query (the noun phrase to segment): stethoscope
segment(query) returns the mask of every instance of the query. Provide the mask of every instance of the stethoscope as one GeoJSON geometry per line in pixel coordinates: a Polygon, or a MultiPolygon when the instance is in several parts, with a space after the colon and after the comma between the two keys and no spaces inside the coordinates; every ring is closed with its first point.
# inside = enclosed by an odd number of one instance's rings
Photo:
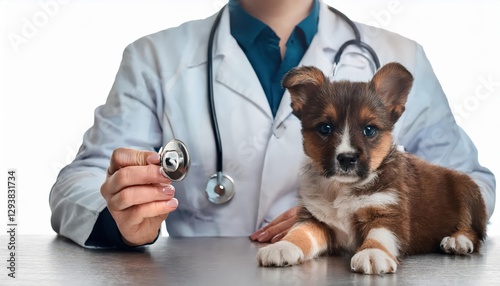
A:
{"type": "MultiPolygon", "coordinates": [[[[213,50],[215,33],[219,25],[226,4],[218,13],[210,31],[208,43],[207,58],[207,84],[209,103],[209,111],[211,115],[211,122],[216,148],[216,173],[211,176],[207,182],[205,191],[209,201],[215,204],[222,204],[230,201],[233,197],[235,192],[234,181],[230,176],[224,173],[223,168],[223,156],[221,138],[218,126],[215,105],[213,87],[213,50]]],[[[174,181],[180,181],[185,177],[189,169],[190,163],[190,158],[185,144],[181,141],[177,139],[173,139],[160,149],[161,172],[165,176],[174,181]]],[[[344,43],[340,47],[334,58],[332,72],[334,76],[338,69],[341,56],[345,49],[350,45],[354,45],[368,52],[373,60],[376,70],[380,69],[380,63],[376,52],[367,44],[361,41],[361,36],[359,31],[355,24],[343,13],[332,7],[328,6],[331,11],[347,22],[354,32],[355,38],[344,43]]]]}

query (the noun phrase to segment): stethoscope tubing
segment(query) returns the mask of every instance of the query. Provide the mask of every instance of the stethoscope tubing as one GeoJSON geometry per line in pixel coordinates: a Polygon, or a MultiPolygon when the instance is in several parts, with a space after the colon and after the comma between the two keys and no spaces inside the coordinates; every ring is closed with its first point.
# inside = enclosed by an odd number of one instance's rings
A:
{"type": "Polygon", "coordinates": [[[376,53],[374,49],[370,46],[361,40],[361,36],[359,30],[353,21],[343,13],[336,9],[328,5],[328,9],[334,13],[339,16],[350,26],[353,31],[355,38],[346,42],[340,46],[334,58],[334,65],[337,66],[340,61],[341,56],[346,47],[351,45],[355,45],[367,51],[373,59],[376,70],[380,69],[380,62],[376,53]]]}
{"type": "MultiPolygon", "coordinates": [[[[209,110],[210,116],[216,151],[216,174],[210,178],[207,187],[207,193],[211,201],[217,204],[223,203],[229,201],[232,197],[234,193],[234,181],[228,176],[223,173],[223,151],[220,132],[218,125],[217,117],[215,109],[215,99],[213,87],[213,50],[215,34],[220,22],[224,10],[227,5],[226,3],[219,11],[213,24],[209,35],[207,53],[207,86],[209,102],[209,110]],[[211,179],[217,179],[215,186],[221,187],[221,190],[225,190],[228,192],[224,195],[218,196],[213,196],[211,179]],[[225,186],[223,181],[228,182],[229,186],[225,186]]],[[[334,58],[333,66],[335,72],[343,52],[346,47],[350,45],[355,45],[362,49],[366,50],[371,56],[374,62],[377,71],[380,67],[380,63],[376,52],[367,44],[361,41],[361,36],[359,31],[353,21],[348,18],[345,14],[332,7],[328,6],[329,10],[339,16],[352,28],[355,38],[346,42],[341,45],[334,58]]]]}
{"type": "Polygon", "coordinates": [[[214,136],[214,140],[216,149],[216,167],[217,173],[221,173],[223,170],[223,152],[221,139],[220,132],[218,127],[217,116],[215,110],[215,103],[213,85],[213,44],[216,31],[223,13],[222,13],[224,9],[227,4],[221,8],[216,18],[210,32],[209,37],[207,53],[207,87],[209,99],[209,111],[211,115],[211,123],[214,136]]]}

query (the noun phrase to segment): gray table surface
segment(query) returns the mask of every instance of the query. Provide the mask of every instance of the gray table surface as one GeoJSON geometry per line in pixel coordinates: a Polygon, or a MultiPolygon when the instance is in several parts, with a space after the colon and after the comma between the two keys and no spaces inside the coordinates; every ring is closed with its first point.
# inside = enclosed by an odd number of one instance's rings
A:
{"type": "Polygon", "coordinates": [[[154,245],[139,248],[129,251],[84,249],[68,240],[54,235],[38,236],[22,235],[17,237],[16,268],[16,279],[7,278],[7,236],[0,237],[0,258],[3,262],[0,285],[190,285],[335,285],[500,285],[500,237],[489,237],[480,253],[467,256],[457,256],[438,254],[412,256],[403,260],[396,273],[383,276],[372,276],[350,272],[348,257],[321,257],[298,266],[282,268],[264,268],[257,265],[255,257],[256,251],[262,244],[251,242],[247,237],[229,238],[182,238],[160,237],[154,245]]]}

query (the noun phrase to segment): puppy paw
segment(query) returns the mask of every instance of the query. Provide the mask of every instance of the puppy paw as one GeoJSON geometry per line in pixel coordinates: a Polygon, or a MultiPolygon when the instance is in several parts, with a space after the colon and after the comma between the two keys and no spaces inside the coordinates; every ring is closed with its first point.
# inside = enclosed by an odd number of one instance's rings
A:
{"type": "Polygon", "coordinates": [[[352,257],[351,262],[351,271],[367,274],[377,274],[394,273],[397,269],[397,262],[390,256],[385,252],[379,249],[373,248],[369,248],[361,251],[357,253],[352,257]]]}
{"type": "Polygon", "coordinates": [[[441,249],[446,253],[462,255],[468,254],[473,252],[474,248],[473,244],[471,240],[465,236],[460,234],[455,237],[453,236],[448,236],[442,239],[441,243],[440,244],[441,249]]]}
{"type": "Polygon", "coordinates": [[[301,263],[304,259],[304,255],[302,251],[299,247],[292,243],[287,241],[280,241],[264,247],[258,250],[257,255],[257,260],[260,266],[277,266],[279,267],[295,265],[301,263]]]}

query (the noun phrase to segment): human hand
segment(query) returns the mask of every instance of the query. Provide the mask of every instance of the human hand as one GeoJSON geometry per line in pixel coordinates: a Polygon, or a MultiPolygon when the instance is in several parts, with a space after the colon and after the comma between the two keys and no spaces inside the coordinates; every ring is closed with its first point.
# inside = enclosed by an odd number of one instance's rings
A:
{"type": "Polygon", "coordinates": [[[269,223],[269,224],[250,235],[250,239],[253,241],[264,242],[269,242],[273,243],[279,240],[285,236],[297,220],[297,213],[298,207],[293,207],[285,212],[269,223]]]}
{"type": "Polygon", "coordinates": [[[159,165],[160,161],[159,153],[122,148],[118,148],[112,154],[106,178],[100,189],[102,195],[106,201],[108,209],[115,221],[125,243],[132,246],[141,245],[155,241],[162,223],[170,212],[174,211],[178,205],[178,201],[174,198],[175,188],[170,184],[171,180],[161,174],[159,165]]]}

